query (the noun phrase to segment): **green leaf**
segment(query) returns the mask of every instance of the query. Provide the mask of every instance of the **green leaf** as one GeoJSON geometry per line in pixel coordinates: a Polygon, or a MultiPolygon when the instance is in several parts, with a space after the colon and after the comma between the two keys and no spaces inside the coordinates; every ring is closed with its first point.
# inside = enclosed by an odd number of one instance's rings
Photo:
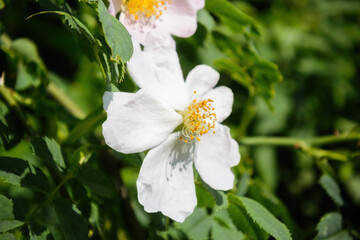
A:
{"type": "Polygon", "coordinates": [[[198,205],[196,206],[200,207],[204,207],[211,208],[215,205],[215,201],[210,193],[203,188],[203,187],[197,184],[195,185],[196,189],[196,194],[198,205]]]}
{"type": "Polygon", "coordinates": [[[82,216],[80,211],[68,200],[59,198],[54,200],[54,204],[56,212],[56,214],[61,225],[62,230],[66,239],[69,240],[84,240],[88,239],[88,229],[86,220],[82,216]]]}
{"type": "Polygon", "coordinates": [[[66,141],[66,143],[72,143],[78,140],[78,139],[91,132],[97,127],[103,123],[106,119],[106,114],[102,106],[101,106],[97,108],[83,120],[71,130],[66,141]]]}
{"type": "Polygon", "coordinates": [[[260,177],[266,185],[270,187],[271,190],[275,190],[278,180],[278,171],[276,157],[276,153],[274,148],[270,146],[260,146],[255,148],[254,153],[255,166],[258,173],[260,177]]]}
{"type": "Polygon", "coordinates": [[[55,14],[63,16],[68,23],[70,27],[71,28],[75,30],[79,33],[82,33],[88,39],[91,44],[97,44],[96,40],[88,29],[80,20],[73,16],[68,13],[61,11],[43,11],[31,15],[25,19],[29,19],[35,16],[43,14],[55,14]]]}
{"type": "Polygon", "coordinates": [[[343,230],[342,225],[342,217],[340,213],[336,212],[331,212],[322,217],[316,228],[318,232],[317,236],[314,238],[317,240],[351,240],[352,238],[348,233],[346,230],[343,230]]]}
{"type": "Polygon", "coordinates": [[[98,0],[98,11],[100,22],[102,23],[103,29],[105,36],[106,41],[111,49],[112,53],[112,59],[117,62],[124,62],[128,61],[131,57],[133,52],[133,47],[131,39],[129,33],[119,20],[114,17],[110,15],[102,0],[98,0]]]}
{"type": "Polygon", "coordinates": [[[38,78],[30,72],[28,68],[29,66],[24,65],[22,61],[19,61],[18,63],[17,76],[15,87],[16,90],[23,90],[31,86],[38,86],[40,83],[40,79],[38,78]]]}
{"type": "Polygon", "coordinates": [[[249,16],[244,13],[239,9],[237,8],[228,1],[226,0],[207,0],[205,8],[221,17],[223,17],[230,21],[232,21],[233,24],[242,25],[242,27],[250,26],[251,30],[252,33],[259,36],[260,34],[260,29],[256,21],[249,16]]]}
{"type": "Polygon", "coordinates": [[[31,141],[34,153],[39,157],[43,159],[48,165],[58,171],[63,172],[66,167],[65,160],[62,153],[60,145],[53,139],[47,138],[48,137],[45,137],[41,138],[33,138],[31,141]]]}
{"type": "Polygon", "coordinates": [[[4,0],[0,0],[0,10],[4,8],[5,6],[4,0]]]}
{"type": "Polygon", "coordinates": [[[22,57],[23,60],[28,63],[33,62],[35,63],[43,69],[45,69],[45,66],[39,54],[36,46],[35,43],[28,39],[24,38],[20,38],[15,40],[14,40],[11,45],[12,50],[22,57]]]}
{"type": "Polygon", "coordinates": [[[342,206],[344,205],[344,202],[341,196],[340,189],[338,185],[334,179],[331,176],[327,175],[323,175],[320,179],[319,183],[330,197],[337,205],[342,206]]]}
{"type": "Polygon", "coordinates": [[[197,14],[197,18],[198,22],[204,26],[207,30],[209,32],[210,32],[214,29],[215,25],[215,22],[213,18],[206,9],[200,9],[197,14]]]}
{"type": "Polygon", "coordinates": [[[195,240],[199,240],[208,239],[208,238],[212,223],[212,220],[210,216],[208,216],[206,210],[202,208],[195,208],[194,212],[182,223],[176,223],[176,226],[181,230],[191,239],[195,240]]]}
{"type": "Polygon", "coordinates": [[[0,232],[6,232],[12,229],[22,226],[24,223],[24,222],[16,220],[0,220],[0,232]]]}
{"type": "Polygon", "coordinates": [[[238,197],[232,194],[227,195],[230,202],[236,205],[242,205],[253,220],[263,229],[271,235],[278,240],[287,240],[291,239],[290,233],[286,226],[277,219],[265,208],[257,202],[251,199],[244,197],[238,197]]]}
{"type": "Polygon", "coordinates": [[[9,157],[0,157],[0,179],[10,184],[23,187],[32,189],[38,191],[44,192],[49,191],[49,184],[46,176],[40,169],[21,159],[9,157]]]}
{"type": "Polygon", "coordinates": [[[1,208],[0,215],[0,220],[12,220],[14,219],[14,215],[12,211],[13,211],[13,204],[12,200],[2,195],[0,195],[0,204],[1,208]]]}
{"type": "Polygon", "coordinates": [[[7,233],[3,233],[5,234],[0,234],[0,240],[16,240],[15,236],[13,234],[7,233]]]}
{"type": "Polygon", "coordinates": [[[241,196],[245,195],[248,189],[249,185],[250,177],[248,173],[246,171],[241,178],[237,187],[236,195],[241,196]]]}
{"type": "Polygon", "coordinates": [[[212,239],[216,240],[220,240],[224,239],[229,240],[239,240],[244,239],[244,234],[241,232],[237,230],[237,229],[232,222],[227,210],[223,209],[216,212],[213,214],[214,220],[212,226],[212,231],[211,236],[212,234],[212,239]]]}
{"type": "Polygon", "coordinates": [[[198,182],[197,180],[196,184],[200,187],[207,191],[209,193],[210,193],[213,198],[218,206],[225,206],[226,208],[227,203],[226,198],[224,193],[213,189],[204,182],[198,182]]]}
{"type": "Polygon", "coordinates": [[[93,191],[104,197],[106,197],[110,198],[115,193],[114,188],[112,182],[101,172],[93,168],[87,166],[83,166],[79,171],[76,179],[80,182],[87,186],[93,191]]]}
{"type": "Polygon", "coordinates": [[[236,204],[229,202],[228,212],[235,226],[246,235],[249,239],[264,240],[268,239],[268,235],[264,230],[260,229],[258,225],[254,223],[252,219],[247,214],[245,209],[242,205],[236,204]]]}
{"type": "Polygon", "coordinates": [[[38,224],[34,223],[32,223],[29,227],[29,234],[30,240],[47,240],[48,238],[52,238],[50,237],[51,235],[50,230],[38,224]]]}
{"type": "Polygon", "coordinates": [[[23,222],[16,220],[14,220],[13,207],[13,203],[11,199],[9,199],[2,195],[0,195],[0,233],[5,232],[23,225],[23,222]]]}

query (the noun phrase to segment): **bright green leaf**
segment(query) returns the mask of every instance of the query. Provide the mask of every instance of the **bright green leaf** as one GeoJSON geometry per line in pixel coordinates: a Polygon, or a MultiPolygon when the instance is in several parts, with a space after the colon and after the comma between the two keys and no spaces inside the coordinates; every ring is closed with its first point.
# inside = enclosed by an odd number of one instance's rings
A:
{"type": "Polygon", "coordinates": [[[54,200],[55,210],[56,210],[56,214],[61,225],[61,228],[67,240],[84,240],[88,239],[88,231],[87,222],[81,214],[79,210],[68,200],[59,198],[59,199],[54,200]]]}
{"type": "Polygon", "coordinates": [[[246,235],[249,239],[264,240],[268,239],[268,235],[264,230],[260,229],[258,225],[254,223],[254,221],[247,215],[246,211],[242,205],[236,204],[229,202],[228,212],[235,226],[246,235]]]}
{"type": "Polygon", "coordinates": [[[126,29],[119,20],[114,17],[110,15],[105,5],[102,0],[98,0],[98,11],[100,22],[102,23],[103,29],[105,35],[105,39],[112,51],[112,59],[117,62],[120,61],[124,62],[128,61],[131,57],[133,52],[133,48],[131,39],[129,34],[126,29]]]}
{"type": "Polygon", "coordinates": [[[256,21],[249,16],[244,13],[239,9],[235,7],[232,3],[226,0],[207,0],[205,8],[211,12],[212,12],[220,16],[232,21],[235,24],[239,24],[243,26],[244,27],[249,26],[251,27],[251,31],[256,35],[260,35],[260,29],[256,21]]]}
{"type": "Polygon", "coordinates": [[[83,166],[79,171],[76,179],[80,182],[87,186],[93,191],[97,193],[102,196],[110,198],[114,193],[114,188],[112,183],[104,174],[97,170],[93,168],[87,166],[83,166]]]}
{"type": "Polygon", "coordinates": [[[320,179],[319,184],[323,187],[326,192],[338,206],[343,206],[344,202],[341,196],[340,188],[339,187],[335,180],[330,176],[328,175],[323,175],[320,179]]]}
{"type": "Polygon", "coordinates": [[[22,59],[26,62],[33,62],[37,64],[39,66],[44,69],[45,67],[39,54],[36,46],[35,43],[28,39],[24,38],[21,38],[14,40],[11,45],[12,50],[13,50],[22,57],[22,59]]]}
{"type": "Polygon", "coordinates": [[[51,167],[61,172],[66,168],[65,160],[62,153],[60,145],[53,139],[52,139],[45,137],[43,138],[33,138],[31,141],[33,149],[33,150],[37,156],[41,158],[51,167]]]}
{"type": "Polygon", "coordinates": [[[208,32],[211,32],[213,29],[215,25],[215,22],[213,18],[206,9],[200,9],[197,14],[197,18],[198,22],[204,26],[206,28],[208,32]]]}
{"type": "Polygon", "coordinates": [[[243,197],[238,197],[232,194],[228,194],[229,202],[238,205],[243,205],[247,212],[256,223],[263,229],[271,235],[278,240],[287,240],[291,239],[290,233],[286,226],[277,219],[265,208],[257,202],[249,198],[243,197]]]}

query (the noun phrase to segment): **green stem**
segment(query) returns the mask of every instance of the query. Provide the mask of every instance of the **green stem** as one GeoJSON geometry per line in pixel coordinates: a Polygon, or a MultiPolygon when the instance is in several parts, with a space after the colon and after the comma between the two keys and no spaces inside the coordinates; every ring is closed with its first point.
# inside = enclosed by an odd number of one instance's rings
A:
{"type": "Polygon", "coordinates": [[[277,137],[244,137],[239,140],[240,144],[251,146],[264,145],[283,146],[294,147],[300,149],[306,153],[318,159],[328,158],[339,161],[348,161],[348,155],[339,152],[321,149],[319,148],[314,148],[314,146],[318,146],[339,143],[354,141],[360,141],[360,134],[350,134],[348,135],[343,135],[335,136],[335,135],[316,137],[303,139],[299,138],[277,137]]]}
{"type": "Polygon", "coordinates": [[[319,146],[323,145],[339,143],[353,141],[360,141],[360,134],[351,134],[347,135],[340,135],[338,136],[334,135],[317,137],[309,138],[300,138],[278,137],[244,137],[239,139],[239,143],[246,145],[268,145],[287,146],[291,146],[293,147],[305,145],[314,146],[319,146]]]}
{"type": "Polygon", "coordinates": [[[24,126],[29,135],[34,136],[36,133],[28,122],[26,116],[21,109],[17,103],[17,102],[14,98],[11,89],[7,88],[4,83],[5,74],[3,73],[0,78],[0,94],[9,106],[11,110],[15,111],[14,112],[18,117],[24,126]]]}
{"type": "Polygon", "coordinates": [[[85,118],[86,114],[76,105],[73,102],[67,95],[67,94],[60,89],[55,83],[51,82],[50,82],[47,88],[47,90],[58,102],[64,106],[66,110],[72,114],[74,116],[80,119],[81,119],[85,118]]]}
{"type": "Polygon", "coordinates": [[[25,220],[25,222],[24,226],[29,224],[30,222],[30,221],[38,211],[47,201],[52,200],[57,193],[64,184],[70,179],[74,176],[74,172],[78,169],[76,167],[75,169],[68,173],[64,178],[50,193],[46,195],[45,199],[36,206],[28,215],[25,220]]]}

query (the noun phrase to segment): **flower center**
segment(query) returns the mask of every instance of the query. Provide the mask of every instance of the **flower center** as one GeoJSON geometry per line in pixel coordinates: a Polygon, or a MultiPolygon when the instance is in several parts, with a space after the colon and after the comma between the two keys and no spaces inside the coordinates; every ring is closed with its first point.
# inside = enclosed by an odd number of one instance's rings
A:
{"type": "Polygon", "coordinates": [[[126,14],[132,15],[136,21],[140,19],[147,18],[154,18],[158,19],[163,13],[167,8],[167,4],[171,4],[171,0],[125,0],[122,5],[122,9],[125,13],[126,14]]]}
{"type": "MultiPolygon", "coordinates": [[[[194,99],[190,105],[183,111],[183,124],[182,135],[179,139],[187,142],[195,140],[200,141],[200,136],[207,133],[215,128],[216,114],[214,112],[215,108],[212,107],[213,99],[207,99],[201,100],[194,99]]],[[[196,91],[193,92],[196,94],[196,91]]],[[[212,132],[215,134],[215,131],[212,132]]]]}

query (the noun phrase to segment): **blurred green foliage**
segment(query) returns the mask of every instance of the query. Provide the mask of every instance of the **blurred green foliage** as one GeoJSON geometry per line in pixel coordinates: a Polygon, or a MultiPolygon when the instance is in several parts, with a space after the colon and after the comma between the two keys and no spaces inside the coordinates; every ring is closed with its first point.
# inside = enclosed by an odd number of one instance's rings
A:
{"type": "Polygon", "coordinates": [[[232,135],[240,143],[241,163],[232,169],[236,176],[233,190],[226,193],[213,190],[196,176],[196,189],[198,205],[193,214],[183,223],[175,223],[160,214],[147,214],[137,200],[136,179],[145,153],[125,155],[114,151],[105,146],[100,127],[106,117],[102,107],[102,95],[107,88],[130,92],[137,89],[125,69],[125,62],[130,58],[132,51],[130,38],[122,25],[107,13],[103,1],[89,0],[35,0],[27,1],[0,0],[0,239],[267,239],[305,239],[360,239],[358,215],[360,208],[360,113],[360,54],[360,2],[347,0],[274,0],[233,1],[221,0],[206,0],[206,6],[198,14],[198,31],[189,39],[176,39],[178,52],[185,76],[197,64],[207,64],[217,69],[221,74],[220,84],[228,86],[233,90],[235,97],[232,115],[226,122],[231,128],[232,135]],[[114,38],[114,32],[121,35],[121,41],[114,38]]]}

